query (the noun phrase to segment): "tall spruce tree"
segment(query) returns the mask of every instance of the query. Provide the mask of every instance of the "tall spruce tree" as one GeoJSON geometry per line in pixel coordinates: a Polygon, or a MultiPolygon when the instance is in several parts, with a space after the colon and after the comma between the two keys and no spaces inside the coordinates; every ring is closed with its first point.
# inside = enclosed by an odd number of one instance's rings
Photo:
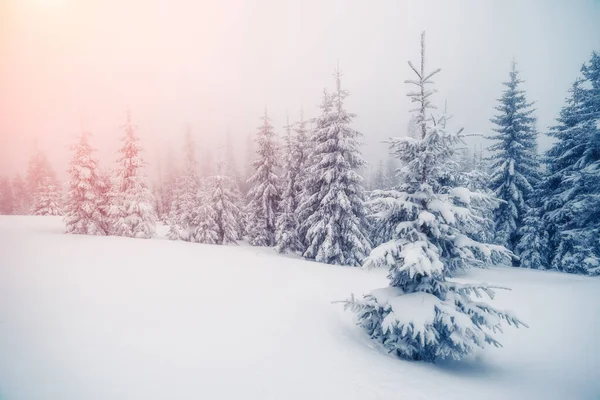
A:
{"type": "Polygon", "coordinates": [[[362,185],[362,178],[356,171],[365,164],[359,149],[359,138],[361,134],[350,126],[355,115],[344,110],[344,101],[349,93],[341,87],[341,72],[337,68],[335,72],[336,89],[332,96],[325,93],[322,106],[322,114],[317,121],[313,139],[313,153],[306,173],[310,176],[306,184],[299,210],[303,227],[300,231],[305,233],[304,241],[306,246],[303,257],[321,262],[338,265],[359,266],[372,247],[367,234],[368,225],[364,204],[364,191],[362,185]]]}
{"type": "Polygon", "coordinates": [[[387,240],[373,250],[365,262],[365,267],[385,267],[389,269],[389,287],[375,290],[360,299],[350,298],[345,305],[358,314],[359,324],[375,340],[392,353],[404,359],[431,361],[442,358],[459,359],[471,353],[477,345],[482,347],[487,343],[500,346],[491,333],[499,330],[502,319],[517,326],[523,323],[509,313],[499,311],[471,296],[494,295],[493,288],[484,284],[459,283],[448,279],[453,271],[491,263],[491,253],[508,253],[500,246],[482,244],[470,238],[469,234],[479,228],[481,220],[472,209],[474,202],[494,200],[463,187],[447,187],[446,170],[454,167],[455,147],[461,139],[460,132],[450,132],[445,129],[444,116],[436,120],[426,114],[431,107],[432,78],[440,69],[429,72],[425,70],[425,43],[423,34],[421,38],[421,62],[420,69],[409,63],[417,78],[405,82],[418,88],[408,94],[418,107],[413,110],[420,137],[399,137],[391,140],[391,151],[404,166],[399,173],[400,184],[396,190],[382,191],[372,200],[378,218],[389,226],[387,240]]]}
{"type": "Polygon", "coordinates": [[[539,179],[539,162],[537,154],[537,133],[535,129],[535,119],[532,115],[534,111],[526,98],[525,93],[520,87],[521,81],[514,61],[510,73],[510,81],[502,83],[506,88],[496,108],[498,114],[490,121],[497,126],[494,130],[496,134],[490,137],[495,143],[488,148],[492,153],[492,173],[489,187],[502,202],[495,211],[495,241],[512,251],[516,251],[516,247],[520,239],[523,222],[529,206],[529,200],[539,179]]]}
{"type": "Polygon", "coordinates": [[[132,123],[130,113],[127,113],[126,123],[123,127],[124,135],[121,140],[123,144],[119,150],[118,166],[116,180],[117,197],[116,197],[118,212],[111,230],[115,235],[138,238],[151,238],[155,233],[157,220],[154,197],[149,188],[146,175],[143,170],[145,164],[141,155],[142,149],[139,143],[139,138],[135,131],[135,127],[132,123]]]}
{"type": "Polygon", "coordinates": [[[70,177],[66,202],[64,219],[66,226],[66,233],[71,234],[106,235],[105,221],[101,176],[98,169],[98,162],[93,156],[94,151],[89,142],[89,134],[85,131],[80,134],[78,142],[73,147],[73,153],[68,170],[70,177]]]}
{"type": "Polygon", "coordinates": [[[256,171],[253,176],[248,179],[250,189],[247,195],[249,201],[246,212],[248,216],[247,234],[251,245],[256,246],[275,246],[276,217],[279,211],[280,191],[278,184],[278,177],[276,172],[279,166],[275,134],[265,108],[265,113],[262,119],[263,123],[258,129],[255,141],[257,145],[256,153],[259,157],[251,163],[256,171]]]}
{"type": "Polygon", "coordinates": [[[561,110],[557,125],[548,133],[557,140],[547,154],[547,178],[543,183],[542,224],[547,228],[550,268],[566,272],[596,275],[600,274],[600,176],[600,54],[593,52],[591,59],[581,67],[582,77],[575,82],[571,90],[567,103],[561,110]]]}
{"type": "Polygon", "coordinates": [[[284,165],[283,188],[281,204],[281,212],[277,219],[276,230],[276,245],[275,250],[280,253],[293,252],[300,252],[304,249],[298,235],[298,223],[296,210],[297,210],[300,192],[300,176],[303,165],[303,149],[302,144],[297,137],[293,136],[291,127],[288,116],[287,120],[284,154],[284,165]]]}

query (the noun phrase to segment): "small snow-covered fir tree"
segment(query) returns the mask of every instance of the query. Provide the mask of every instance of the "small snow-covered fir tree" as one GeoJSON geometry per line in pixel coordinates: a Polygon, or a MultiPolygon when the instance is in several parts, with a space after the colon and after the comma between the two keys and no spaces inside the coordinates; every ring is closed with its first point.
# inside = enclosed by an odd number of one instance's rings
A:
{"type": "Polygon", "coordinates": [[[550,135],[558,140],[547,153],[547,177],[543,182],[542,223],[548,234],[550,268],[566,272],[594,275],[600,274],[600,190],[600,54],[594,52],[590,60],[581,67],[582,77],[575,82],[571,90],[567,103],[561,110],[557,125],[551,129],[550,135]]]}
{"type": "Polygon", "coordinates": [[[176,180],[170,214],[170,227],[168,235],[170,239],[177,240],[194,241],[193,234],[196,224],[197,218],[196,214],[198,210],[198,195],[200,186],[200,182],[198,176],[198,166],[195,155],[195,145],[191,135],[191,131],[188,130],[184,138],[184,164],[182,173],[176,180]]]}
{"type": "Polygon", "coordinates": [[[492,173],[489,187],[502,202],[495,211],[495,241],[514,252],[520,239],[521,228],[529,206],[529,199],[533,192],[533,188],[539,182],[539,162],[537,154],[537,136],[532,106],[526,99],[525,92],[519,88],[523,81],[519,77],[515,62],[513,62],[509,81],[502,84],[506,87],[496,109],[499,113],[490,121],[496,125],[495,131],[496,135],[490,137],[495,143],[488,148],[492,153],[492,173]]]}
{"type": "Polygon", "coordinates": [[[57,216],[62,215],[62,191],[60,186],[54,177],[48,174],[39,183],[33,199],[32,212],[33,215],[44,216],[57,216]]]}
{"type": "Polygon", "coordinates": [[[85,131],[80,134],[78,142],[73,147],[73,153],[68,170],[70,177],[68,184],[68,190],[64,213],[64,219],[66,226],[66,233],[71,234],[106,235],[105,224],[105,217],[103,213],[103,202],[101,177],[99,173],[97,160],[93,156],[93,150],[89,143],[89,134],[85,131]]]}
{"type": "Polygon", "coordinates": [[[280,190],[278,186],[278,177],[276,172],[279,167],[276,138],[266,110],[262,118],[263,122],[257,133],[256,139],[258,159],[254,160],[252,164],[255,170],[254,175],[247,180],[251,186],[247,196],[249,201],[246,211],[248,220],[247,233],[250,244],[254,246],[275,246],[276,217],[279,210],[280,190]]]}
{"type": "Polygon", "coordinates": [[[281,204],[281,212],[277,219],[276,230],[276,243],[275,250],[280,253],[293,252],[300,252],[304,249],[298,235],[298,224],[296,211],[300,193],[300,185],[299,181],[303,163],[302,145],[292,134],[292,127],[289,122],[288,116],[286,128],[283,185],[283,190],[281,204]]]}
{"type": "Polygon", "coordinates": [[[216,212],[211,203],[210,194],[208,191],[202,190],[197,194],[199,195],[197,208],[193,215],[190,230],[190,241],[206,244],[219,244],[219,227],[216,220],[217,216],[216,212]]]}
{"type": "Polygon", "coordinates": [[[149,188],[146,175],[143,170],[145,164],[141,155],[142,149],[129,113],[128,112],[126,122],[123,126],[124,134],[119,154],[117,176],[117,196],[116,200],[119,204],[119,210],[121,214],[117,216],[118,223],[112,227],[113,233],[120,236],[139,238],[151,238],[155,235],[157,218],[154,206],[155,200],[149,188]]]}
{"type": "Polygon", "coordinates": [[[210,207],[214,212],[213,218],[215,223],[215,228],[217,235],[216,244],[236,244],[238,239],[241,235],[241,212],[238,206],[240,199],[240,193],[236,181],[230,176],[226,175],[227,171],[226,165],[221,164],[217,168],[217,175],[210,177],[207,182],[206,187],[206,200],[210,207]]]}
{"type": "Polygon", "coordinates": [[[303,257],[330,264],[353,266],[359,266],[371,247],[367,232],[368,224],[364,204],[364,191],[362,185],[362,178],[357,171],[365,164],[359,149],[359,137],[362,135],[350,126],[355,115],[346,111],[344,107],[344,101],[349,94],[341,86],[341,73],[338,68],[335,73],[336,89],[331,97],[326,92],[321,106],[322,114],[316,122],[316,129],[312,136],[313,153],[306,172],[309,176],[304,185],[305,190],[299,208],[300,221],[302,226],[300,232],[305,234],[304,241],[306,247],[303,257]]]}
{"type": "Polygon", "coordinates": [[[424,62],[424,33],[421,38],[421,65],[419,69],[409,63],[417,79],[405,81],[418,89],[408,95],[418,106],[414,111],[420,137],[399,137],[391,140],[391,150],[404,167],[399,171],[400,184],[397,190],[379,191],[371,202],[378,218],[389,227],[387,240],[373,250],[365,261],[365,267],[385,267],[389,269],[389,287],[375,290],[359,299],[353,297],[344,303],[358,314],[358,323],[374,339],[390,352],[404,359],[431,361],[446,358],[460,359],[487,343],[500,346],[491,333],[499,331],[502,321],[518,326],[524,324],[509,313],[498,310],[474,297],[494,296],[493,288],[485,284],[462,284],[449,279],[452,271],[481,266],[491,262],[491,254],[496,253],[508,255],[508,251],[500,246],[479,243],[469,237],[470,233],[478,229],[482,221],[472,209],[474,203],[494,199],[463,187],[446,187],[446,170],[453,167],[456,146],[460,140],[460,132],[450,132],[445,129],[444,116],[436,120],[426,114],[431,107],[431,78],[440,71],[426,72],[424,62]]]}

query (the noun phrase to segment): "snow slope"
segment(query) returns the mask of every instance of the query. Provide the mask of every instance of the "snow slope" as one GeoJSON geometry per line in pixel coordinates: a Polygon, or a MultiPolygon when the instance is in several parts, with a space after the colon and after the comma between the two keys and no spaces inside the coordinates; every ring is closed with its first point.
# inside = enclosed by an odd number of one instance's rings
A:
{"type": "Polygon", "coordinates": [[[0,216],[0,400],[236,399],[498,399],[600,399],[600,279],[526,270],[506,269],[477,270],[461,278],[512,287],[513,291],[500,293],[493,304],[513,310],[530,325],[530,329],[508,329],[499,337],[504,349],[486,348],[471,360],[434,365],[401,361],[379,351],[353,322],[353,314],[330,302],[347,297],[350,293],[361,294],[386,284],[385,271],[368,271],[320,264],[277,255],[270,249],[195,244],[157,239],[150,240],[64,235],[61,218],[0,216]]]}

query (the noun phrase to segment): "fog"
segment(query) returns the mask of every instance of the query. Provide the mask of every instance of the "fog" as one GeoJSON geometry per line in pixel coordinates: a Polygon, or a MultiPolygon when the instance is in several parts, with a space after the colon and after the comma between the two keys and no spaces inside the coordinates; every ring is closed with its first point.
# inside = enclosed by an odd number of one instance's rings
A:
{"type": "MultiPolygon", "coordinates": [[[[410,107],[405,79],[411,78],[407,60],[418,60],[420,31],[427,31],[427,60],[431,68],[440,67],[435,102],[441,106],[446,99],[454,127],[464,127],[469,132],[491,133],[490,119],[514,58],[517,62],[530,100],[536,103],[539,131],[545,131],[557,115],[568,89],[592,51],[600,49],[600,2],[596,0],[557,1],[539,0],[517,1],[387,1],[313,0],[297,1],[265,0],[249,1],[51,0],[0,0],[0,174],[24,173],[29,156],[36,146],[44,151],[59,174],[63,178],[68,160],[68,146],[82,128],[91,132],[103,166],[113,162],[126,112],[130,109],[151,167],[169,151],[179,152],[186,126],[190,126],[200,147],[216,152],[229,130],[238,154],[243,154],[247,135],[254,133],[266,105],[278,133],[282,134],[287,113],[294,122],[303,108],[307,117],[316,116],[323,87],[334,87],[332,73],[338,61],[344,73],[342,84],[352,93],[346,103],[349,110],[358,114],[354,126],[364,134],[364,155],[371,164],[387,156],[383,139],[405,134],[410,107]]],[[[540,149],[547,148],[548,138],[540,137],[540,149]]]]}

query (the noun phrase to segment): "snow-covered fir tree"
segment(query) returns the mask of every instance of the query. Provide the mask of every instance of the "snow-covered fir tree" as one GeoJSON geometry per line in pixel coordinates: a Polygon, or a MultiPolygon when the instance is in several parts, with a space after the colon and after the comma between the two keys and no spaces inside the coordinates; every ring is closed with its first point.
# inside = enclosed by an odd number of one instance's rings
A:
{"type": "Polygon", "coordinates": [[[60,185],[54,177],[49,174],[47,174],[38,185],[34,194],[31,211],[32,215],[45,216],[57,216],[62,215],[62,191],[60,185]]]}
{"type": "Polygon", "coordinates": [[[497,126],[494,130],[496,134],[490,137],[495,143],[488,148],[492,153],[492,173],[489,187],[502,202],[496,210],[494,215],[495,225],[495,241],[512,251],[516,251],[516,247],[520,239],[520,231],[529,206],[529,199],[533,192],[533,187],[539,182],[539,162],[537,152],[537,135],[533,113],[532,104],[527,101],[525,93],[521,88],[522,81],[519,77],[514,61],[510,73],[510,81],[502,83],[506,88],[496,108],[498,114],[490,121],[497,126]]]}
{"type": "Polygon", "coordinates": [[[117,196],[115,200],[117,204],[117,212],[111,224],[111,233],[115,235],[138,238],[151,238],[155,235],[157,218],[155,208],[155,200],[149,188],[146,175],[143,170],[145,164],[141,155],[142,149],[129,113],[128,112],[126,122],[123,127],[124,135],[121,140],[123,144],[119,150],[118,166],[116,181],[117,196]]]}
{"type": "Polygon", "coordinates": [[[170,227],[168,237],[173,240],[195,241],[193,233],[195,229],[197,218],[200,183],[198,175],[198,165],[195,154],[195,144],[192,138],[191,131],[189,130],[185,133],[183,150],[184,152],[184,161],[183,169],[176,181],[169,221],[170,221],[170,227]]]}
{"type": "Polygon", "coordinates": [[[388,236],[384,242],[372,251],[365,261],[365,267],[385,267],[389,269],[389,287],[374,290],[359,300],[353,297],[344,303],[358,314],[358,323],[374,339],[390,352],[404,359],[431,361],[446,358],[461,359],[486,343],[500,346],[492,334],[500,329],[502,320],[519,327],[523,323],[507,312],[500,311],[474,297],[494,296],[493,288],[485,284],[459,283],[450,279],[451,272],[471,267],[479,267],[491,262],[491,253],[509,254],[507,250],[500,246],[483,244],[469,238],[469,233],[480,228],[481,219],[472,211],[472,205],[479,201],[494,201],[487,196],[473,192],[463,187],[445,187],[447,168],[453,168],[456,146],[460,140],[460,132],[445,131],[444,115],[438,119],[428,116],[427,111],[431,108],[432,78],[440,70],[426,71],[424,33],[421,38],[421,68],[409,64],[417,78],[405,82],[417,87],[408,94],[418,107],[413,110],[421,137],[416,138],[408,136],[391,139],[391,150],[404,167],[399,172],[400,184],[396,190],[380,191],[372,201],[377,217],[388,226],[388,236]]]}
{"type": "Polygon", "coordinates": [[[255,172],[253,176],[249,178],[250,189],[247,195],[249,202],[246,210],[247,216],[247,233],[250,244],[254,246],[275,246],[276,217],[279,211],[280,193],[278,182],[277,170],[279,167],[277,146],[275,134],[265,108],[265,113],[262,119],[263,123],[258,129],[257,135],[255,140],[257,145],[256,153],[259,157],[252,162],[255,172]]]}
{"type": "Polygon", "coordinates": [[[284,163],[283,188],[281,204],[281,212],[277,219],[276,228],[276,243],[275,250],[280,253],[293,252],[301,252],[303,248],[298,232],[297,208],[301,189],[300,177],[303,166],[303,149],[302,142],[297,137],[293,136],[291,127],[288,116],[287,120],[284,153],[284,163]]]}
{"type": "Polygon", "coordinates": [[[299,203],[297,209],[297,218],[299,222],[298,233],[305,249],[308,247],[307,241],[307,233],[310,226],[302,222],[307,220],[310,215],[314,214],[318,205],[317,198],[313,196],[315,192],[316,177],[313,173],[313,169],[318,161],[318,158],[315,150],[317,145],[317,132],[326,128],[330,122],[332,107],[332,96],[325,87],[323,90],[320,106],[321,114],[311,122],[311,129],[308,133],[305,147],[307,154],[305,165],[300,180],[301,190],[299,203]]]}
{"type": "Polygon", "coordinates": [[[240,199],[240,192],[236,181],[232,177],[227,175],[227,168],[224,163],[220,163],[217,167],[217,174],[209,178],[206,183],[205,194],[206,201],[210,206],[214,213],[211,217],[214,221],[216,234],[217,234],[215,244],[236,244],[242,233],[241,215],[241,211],[239,207],[240,199]]]}
{"type": "Polygon", "coordinates": [[[369,253],[371,246],[368,236],[368,223],[365,210],[362,178],[356,171],[365,164],[359,149],[359,138],[361,134],[350,126],[355,115],[346,111],[344,107],[344,101],[349,93],[341,87],[341,73],[338,68],[335,73],[336,89],[331,97],[326,92],[321,106],[322,114],[316,122],[316,129],[313,135],[313,153],[306,173],[311,177],[305,184],[305,190],[298,210],[303,228],[299,232],[305,232],[304,242],[306,246],[303,257],[330,264],[353,266],[359,266],[365,256],[369,253]]]}
{"type": "Polygon", "coordinates": [[[212,207],[208,193],[200,192],[198,204],[191,223],[190,232],[190,241],[206,244],[219,244],[219,227],[216,220],[217,217],[215,209],[212,207]]]}
{"type": "Polygon", "coordinates": [[[550,135],[558,140],[547,153],[547,177],[543,183],[542,218],[548,234],[550,268],[567,272],[594,275],[600,274],[600,189],[600,54],[594,52],[588,62],[581,67],[582,77],[575,82],[571,90],[567,103],[561,110],[557,125],[551,129],[550,135]]]}
{"type": "Polygon", "coordinates": [[[14,198],[12,185],[9,178],[5,177],[0,177],[0,215],[8,215],[13,214],[15,204],[14,203],[14,198]]]}
{"type": "Polygon", "coordinates": [[[67,199],[65,204],[64,219],[66,226],[66,233],[73,234],[105,235],[105,217],[103,213],[103,201],[101,177],[98,168],[98,162],[93,156],[93,149],[89,143],[89,134],[85,131],[80,134],[78,142],[72,148],[73,153],[68,170],[69,176],[67,199]]]}

